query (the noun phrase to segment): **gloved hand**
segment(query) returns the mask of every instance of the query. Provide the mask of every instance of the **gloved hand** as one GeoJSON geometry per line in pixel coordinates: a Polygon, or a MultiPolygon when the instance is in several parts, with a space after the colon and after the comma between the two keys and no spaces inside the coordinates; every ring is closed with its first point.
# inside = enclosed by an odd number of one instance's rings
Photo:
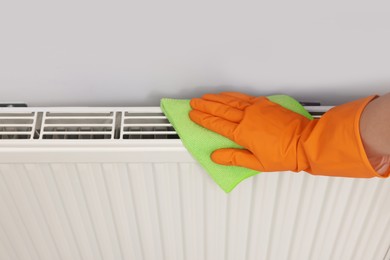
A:
{"type": "Polygon", "coordinates": [[[201,98],[195,98],[191,100],[190,104],[193,109],[189,115],[192,120],[202,126],[220,134],[234,141],[247,149],[235,149],[227,148],[214,151],[211,156],[213,161],[220,164],[240,166],[266,172],[279,171],[305,171],[314,175],[368,178],[373,177],[387,177],[390,171],[382,175],[378,174],[369,162],[362,143],[359,132],[359,120],[364,107],[377,96],[375,95],[364,98],[332,108],[319,119],[310,120],[277,104],[272,102],[264,96],[256,97],[234,92],[226,92],[218,94],[206,94],[201,98]]]}

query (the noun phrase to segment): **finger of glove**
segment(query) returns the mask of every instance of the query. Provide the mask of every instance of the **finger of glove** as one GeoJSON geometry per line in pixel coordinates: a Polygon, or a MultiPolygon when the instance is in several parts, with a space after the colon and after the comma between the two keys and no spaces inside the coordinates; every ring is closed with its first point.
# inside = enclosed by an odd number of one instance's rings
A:
{"type": "Polygon", "coordinates": [[[243,110],[247,107],[251,105],[251,103],[243,100],[239,98],[231,96],[219,94],[206,94],[202,96],[202,99],[205,100],[211,101],[229,106],[236,109],[243,110]]]}
{"type": "Polygon", "coordinates": [[[212,101],[210,101],[198,98],[193,98],[190,102],[191,107],[194,109],[226,120],[237,123],[241,121],[244,115],[243,111],[232,107],[228,105],[212,101]]]}
{"type": "Polygon", "coordinates": [[[243,149],[223,148],[225,149],[219,149],[214,151],[211,155],[211,159],[216,163],[228,166],[239,166],[252,169],[254,170],[263,171],[265,170],[263,165],[261,163],[249,150],[243,149]]]}
{"type": "Polygon", "coordinates": [[[190,119],[196,123],[208,129],[224,136],[232,140],[234,140],[234,132],[238,124],[232,122],[203,112],[196,110],[192,110],[189,114],[190,119]]]}
{"type": "Polygon", "coordinates": [[[244,102],[252,104],[258,99],[258,97],[249,95],[239,92],[221,92],[220,94],[224,96],[226,96],[238,99],[244,102]]]}

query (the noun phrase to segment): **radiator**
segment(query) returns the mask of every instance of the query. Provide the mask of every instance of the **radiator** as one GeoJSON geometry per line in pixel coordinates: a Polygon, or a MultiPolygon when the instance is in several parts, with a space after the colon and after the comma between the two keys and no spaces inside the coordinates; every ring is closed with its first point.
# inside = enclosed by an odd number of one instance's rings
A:
{"type": "MultiPolygon", "coordinates": [[[[0,108],[0,259],[20,260],[35,259],[43,260],[150,259],[154,260],[195,259],[217,260],[221,259],[312,260],[377,260],[390,259],[388,251],[390,244],[390,181],[375,178],[370,179],[335,178],[290,172],[263,173],[243,181],[229,195],[222,191],[184,148],[175,131],[158,107],[89,107],[67,108],[54,107],[50,108],[0,108]]],[[[306,106],[310,113],[317,117],[330,108],[323,106],[306,106]]]]}

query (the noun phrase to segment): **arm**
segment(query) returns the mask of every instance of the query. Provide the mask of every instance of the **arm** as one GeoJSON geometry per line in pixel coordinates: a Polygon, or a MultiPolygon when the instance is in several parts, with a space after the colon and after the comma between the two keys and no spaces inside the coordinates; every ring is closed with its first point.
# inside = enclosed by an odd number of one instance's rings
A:
{"type": "Polygon", "coordinates": [[[379,97],[370,102],[363,111],[360,122],[360,130],[361,136],[367,155],[371,163],[378,173],[385,173],[390,165],[390,93],[379,97]]]}

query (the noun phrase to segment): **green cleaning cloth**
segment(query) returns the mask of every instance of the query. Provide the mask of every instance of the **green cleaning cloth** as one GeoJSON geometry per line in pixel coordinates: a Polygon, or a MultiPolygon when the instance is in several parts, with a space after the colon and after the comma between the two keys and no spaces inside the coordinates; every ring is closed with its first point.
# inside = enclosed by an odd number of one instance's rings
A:
{"type": "MultiPolygon", "coordinates": [[[[236,166],[227,166],[214,163],[211,159],[210,156],[213,151],[222,148],[244,148],[231,140],[223,136],[205,128],[193,122],[189,117],[189,113],[192,109],[190,105],[190,100],[186,99],[177,99],[163,98],[161,101],[161,108],[165,115],[176,131],[184,145],[190,153],[201,165],[212,178],[225,192],[229,192],[243,180],[260,172],[247,168],[236,166]]],[[[312,120],[312,117],[298,101],[291,97],[286,95],[273,95],[266,98],[290,110],[300,114],[312,120]]]]}

